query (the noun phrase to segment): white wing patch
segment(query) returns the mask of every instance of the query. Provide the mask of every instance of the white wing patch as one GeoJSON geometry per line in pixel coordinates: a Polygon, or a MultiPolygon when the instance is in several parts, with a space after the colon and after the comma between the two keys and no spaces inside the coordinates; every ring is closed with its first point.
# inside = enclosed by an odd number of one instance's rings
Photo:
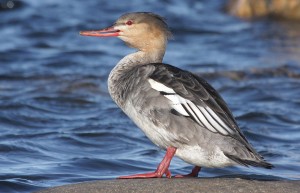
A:
{"type": "Polygon", "coordinates": [[[148,79],[148,81],[153,89],[154,89],[160,92],[172,93],[176,93],[175,92],[173,89],[166,86],[161,83],[158,82],[152,79],[148,79]]]}
{"type": "Polygon", "coordinates": [[[148,79],[148,81],[153,89],[154,89],[160,92],[165,97],[170,100],[170,104],[174,110],[175,110],[179,113],[184,116],[189,116],[201,126],[215,133],[217,132],[223,134],[221,135],[226,135],[235,133],[236,132],[232,129],[223,121],[220,118],[212,109],[207,106],[202,106],[196,105],[191,101],[180,96],[171,88],[166,86],[163,84],[156,81],[152,79],[148,79]]]}

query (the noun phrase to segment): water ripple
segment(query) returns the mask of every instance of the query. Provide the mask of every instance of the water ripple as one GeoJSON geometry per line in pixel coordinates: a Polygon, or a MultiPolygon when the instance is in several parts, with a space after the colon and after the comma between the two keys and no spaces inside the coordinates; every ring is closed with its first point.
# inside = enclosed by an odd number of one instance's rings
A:
{"type": "MultiPolygon", "coordinates": [[[[243,132],[259,153],[275,166],[274,171],[257,168],[233,167],[214,169],[204,168],[200,176],[206,177],[223,176],[266,180],[299,179],[300,104],[299,24],[265,21],[246,22],[238,20],[221,11],[222,4],[212,1],[156,1],[150,2],[136,1],[125,2],[71,1],[14,1],[16,6],[10,9],[0,7],[0,46],[1,67],[0,72],[0,165],[0,180],[1,192],[28,192],[47,187],[98,179],[111,179],[117,176],[154,170],[165,153],[153,145],[144,135],[111,100],[107,90],[107,81],[108,73],[121,57],[131,52],[117,39],[84,38],[78,35],[79,30],[98,29],[109,26],[121,14],[136,9],[153,11],[166,17],[176,40],[170,41],[164,62],[195,72],[209,81],[223,96],[232,110],[243,132]]],[[[188,173],[192,166],[175,157],[171,165],[172,174],[188,173]]]]}

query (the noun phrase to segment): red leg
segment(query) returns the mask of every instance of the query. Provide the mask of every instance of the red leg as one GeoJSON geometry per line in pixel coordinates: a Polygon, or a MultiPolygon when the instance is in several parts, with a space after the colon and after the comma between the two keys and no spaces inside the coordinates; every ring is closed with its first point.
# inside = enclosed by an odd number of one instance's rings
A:
{"type": "Polygon", "coordinates": [[[126,179],[143,178],[161,178],[165,173],[167,178],[171,178],[171,173],[168,168],[169,168],[170,163],[176,151],[176,148],[174,147],[168,147],[167,150],[166,154],[162,161],[161,162],[158,166],[155,172],[151,172],[149,173],[132,175],[126,176],[121,176],[117,178],[119,179],[126,179]]]}
{"type": "Polygon", "coordinates": [[[175,178],[191,177],[198,177],[198,173],[200,172],[201,168],[202,167],[196,166],[195,166],[190,174],[184,175],[176,175],[175,178]]]}

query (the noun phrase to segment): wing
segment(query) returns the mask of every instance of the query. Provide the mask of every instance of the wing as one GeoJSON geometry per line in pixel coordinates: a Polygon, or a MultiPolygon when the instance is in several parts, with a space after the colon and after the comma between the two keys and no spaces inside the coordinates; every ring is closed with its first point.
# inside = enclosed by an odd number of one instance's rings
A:
{"type": "Polygon", "coordinates": [[[254,151],[241,132],[232,114],[224,101],[214,88],[201,78],[191,73],[166,64],[155,64],[156,68],[149,77],[148,81],[153,89],[157,91],[171,102],[173,112],[183,116],[189,117],[196,123],[202,127],[205,128],[214,133],[218,133],[225,136],[231,136],[244,144],[249,150],[254,151]]]}

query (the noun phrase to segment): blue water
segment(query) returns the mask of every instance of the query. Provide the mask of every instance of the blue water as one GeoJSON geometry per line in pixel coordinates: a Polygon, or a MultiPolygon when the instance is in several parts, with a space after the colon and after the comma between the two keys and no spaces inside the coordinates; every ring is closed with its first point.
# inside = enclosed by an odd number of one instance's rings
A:
{"type": "MultiPolygon", "coordinates": [[[[28,192],[49,187],[78,182],[101,179],[112,179],[118,176],[154,170],[165,153],[151,143],[143,134],[121,111],[111,100],[107,90],[107,78],[110,71],[123,56],[133,51],[116,38],[104,39],[78,36],[79,30],[98,29],[111,25],[122,13],[136,11],[152,11],[166,17],[174,35],[174,40],[170,41],[164,62],[195,72],[206,78],[222,95],[228,103],[245,135],[257,150],[276,167],[272,170],[256,168],[234,167],[218,169],[202,169],[200,177],[238,176],[248,178],[274,180],[283,179],[293,180],[300,179],[300,50],[300,24],[295,22],[262,20],[258,21],[242,21],[226,14],[223,10],[224,2],[217,0],[162,1],[158,0],[146,1],[93,1],[75,0],[71,1],[51,0],[38,1],[34,0],[15,1],[12,8],[4,7],[5,0],[1,0],[0,19],[0,164],[0,192],[28,192]]],[[[192,166],[175,157],[171,164],[172,174],[188,173],[192,166]]]]}

